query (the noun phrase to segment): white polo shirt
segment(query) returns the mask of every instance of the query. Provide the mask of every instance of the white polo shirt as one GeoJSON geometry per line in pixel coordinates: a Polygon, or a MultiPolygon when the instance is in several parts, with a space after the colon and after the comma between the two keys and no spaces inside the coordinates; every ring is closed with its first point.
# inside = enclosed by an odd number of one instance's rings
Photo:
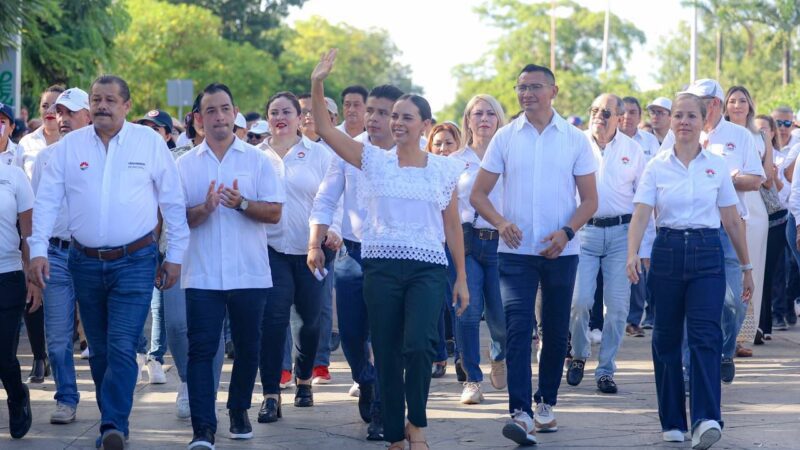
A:
{"type": "Polygon", "coordinates": [[[721,222],[719,207],[738,205],[738,198],[731,179],[727,163],[723,157],[715,155],[704,149],[686,166],[676,157],[673,147],[659,153],[647,164],[634,198],[634,203],[642,203],[655,208],[657,226],[676,229],[719,228],[721,222]]]}
{"type": "MultiPolygon", "coordinates": [[[[553,109],[553,118],[540,135],[524,114],[502,128],[494,135],[480,167],[490,172],[503,175],[503,191],[502,202],[505,218],[516,225],[523,232],[521,246],[513,250],[500,239],[498,252],[538,256],[550,244],[541,242],[546,236],[566,226],[577,208],[575,177],[595,173],[598,167],[589,143],[584,134],[577,128],[569,124],[553,109]]],[[[565,248],[561,255],[576,255],[580,253],[580,243],[574,238],[565,248]]]]}
{"type": "Polygon", "coordinates": [[[332,153],[325,147],[303,137],[281,158],[270,146],[267,139],[259,146],[272,164],[286,192],[286,200],[284,204],[280,221],[276,224],[267,224],[267,230],[270,247],[281,253],[293,255],[307,255],[310,230],[309,221],[313,204],[332,159],[332,153]]]}
{"type": "MultiPolygon", "coordinates": [[[[54,151],[58,151],[58,141],[56,143],[43,149],[37,156],[32,167],[31,183],[35,195],[38,191],[43,172],[47,166],[50,159],[54,151]]],[[[66,199],[64,197],[52,232],[52,236],[68,242],[71,238],[69,230],[69,216],[66,199]]]]}
{"type": "Polygon", "coordinates": [[[11,165],[0,164],[0,273],[4,273],[22,270],[22,256],[20,250],[20,235],[17,228],[18,214],[33,208],[34,198],[30,183],[21,168],[11,165]]]}
{"type": "MultiPolygon", "coordinates": [[[[473,149],[466,147],[450,154],[449,157],[462,161],[465,165],[465,169],[460,176],[458,182],[458,195],[459,211],[462,223],[472,223],[475,219],[475,209],[470,202],[470,197],[474,183],[481,165],[481,161],[473,149]]],[[[501,174],[501,178],[490,193],[488,198],[499,214],[502,214],[503,183],[501,174]]],[[[495,227],[479,215],[475,223],[475,227],[481,229],[495,229],[495,227]]]]}
{"type": "MultiPolygon", "coordinates": [[[[219,205],[213,213],[200,225],[191,229],[187,256],[182,267],[181,287],[214,290],[272,288],[272,279],[267,250],[268,238],[265,224],[249,218],[241,212],[219,205]]],[[[177,159],[177,164],[181,178],[187,209],[205,202],[209,184],[215,180],[217,188],[222,184],[231,188],[236,179],[241,195],[249,200],[276,203],[284,203],[285,197],[284,188],[271,163],[262,151],[236,138],[220,162],[205,141],[177,159]]]]}
{"type": "Polygon", "coordinates": [[[598,164],[597,178],[598,208],[593,217],[598,218],[604,218],[620,216],[633,213],[634,209],[633,198],[646,163],[642,148],[631,138],[618,130],[612,140],[606,145],[604,149],[600,149],[590,131],[584,131],[591,145],[593,154],[598,164]]]}
{"type": "Polygon", "coordinates": [[[39,152],[48,146],[44,133],[44,126],[40,126],[40,127],[20,139],[19,144],[23,152],[23,168],[26,174],[30,177],[35,159],[39,152]]]}
{"type": "Polygon", "coordinates": [[[68,226],[70,234],[82,245],[92,248],[116,247],[130,243],[152,232],[158,223],[157,213],[160,209],[169,231],[166,261],[181,264],[189,239],[184,198],[176,165],[164,140],[149,127],[125,122],[117,135],[110,139],[107,150],[92,125],[73,131],[60,139],[58,151],[53,152],[39,184],[34,211],[33,234],[29,239],[32,257],[47,256],[48,240],[52,235],[62,203],[65,197],[69,214],[68,226]]]}
{"type": "Polygon", "coordinates": [[[18,167],[23,168],[24,167],[23,160],[23,151],[21,147],[9,139],[7,143],[6,149],[2,152],[0,152],[0,164],[9,165],[14,165],[18,167]]]}
{"type": "Polygon", "coordinates": [[[649,161],[659,150],[660,144],[654,134],[638,129],[636,133],[632,138],[642,148],[646,161],[649,161]]]}

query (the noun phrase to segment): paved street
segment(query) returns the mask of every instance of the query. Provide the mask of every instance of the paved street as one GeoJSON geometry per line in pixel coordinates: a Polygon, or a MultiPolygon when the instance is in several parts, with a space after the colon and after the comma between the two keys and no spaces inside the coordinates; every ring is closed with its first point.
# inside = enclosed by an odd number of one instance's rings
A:
{"type": "MultiPolygon", "coordinates": [[[[616,396],[605,396],[596,391],[592,375],[596,363],[589,362],[583,384],[575,389],[563,382],[556,411],[559,423],[558,433],[539,435],[540,447],[552,449],[629,448],[690,448],[690,444],[666,444],[662,442],[658,423],[649,336],[645,338],[625,338],[616,379],[621,391],[616,396]]],[[[800,326],[787,331],[776,331],[772,342],[755,348],[755,358],[737,359],[737,376],[734,385],[723,387],[723,417],[726,423],[722,440],[715,448],[740,449],[800,449],[800,326]]],[[[256,387],[251,414],[255,436],[251,442],[234,442],[227,438],[228,420],[224,406],[231,365],[228,359],[224,368],[223,383],[217,404],[219,420],[217,449],[380,449],[384,444],[364,441],[366,425],[358,418],[355,399],[346,395],[351,382],[341,349],[334,354],[332,367],[333,383],[315,388],[315,408],[301,409],[292,407],[293,391],[284,391],[283,419],[276,424],[263,425],[255,422],[257,407],[260,402],[260,385],[256,387]]],[[[487,381],[484,385],[487,400],[481,405],[469,406],[459,404],[460,386],[456,381],[451,361],[446,377],[433,382],[428,407],[430,421],[427,435],[432,449],[472,448],[477,449],[515,448],[499,434],[506,418],[507,393],[493,390],[487,381]]],[[[54,426],[48,423],[49,412],[54,408],[52,379],[32,388],[34,424],[28,435],[20,442],[8,439],[6,407],[0,408],[0,448],[5,450],[72,449],[93,449],[98,427],[98,413],[87,361],[78,360],[79,382],[82,400],[78,412],[78,421],[69,425],[54,426]]],[[[173,412],[178,375],[168,359],[168,385],[138,384],[131,422],[130,449],[183,449],[192,437],[189,422],[177,419],[173,412]]],[[[30,369],[31,355],[25,339],[19,351],[25,376],[30,369]]]]}

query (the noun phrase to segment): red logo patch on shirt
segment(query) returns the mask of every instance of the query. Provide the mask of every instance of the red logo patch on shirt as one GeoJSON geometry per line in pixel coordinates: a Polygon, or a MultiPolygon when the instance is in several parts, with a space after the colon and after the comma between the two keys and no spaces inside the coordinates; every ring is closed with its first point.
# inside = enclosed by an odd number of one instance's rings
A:
{"type": "Polygon", "coordinates": [[[628,157],[624,156],[623,156],[621,160],[623,164],[627,165],[628,164],[630,163],[630,159],[628,157]]]}
{"type": "Polygon", "coordinates": [[[725,147],[727,151],[731,151],[735,150],[736,147],[734,143],[730,142],[728,143],[727,143],[725,147]]]}
{"type": "Polygon", "coordinates": [[[156,117],[159,115],[159,111],[157,110],[152,110],[147,113],[148,118],[149,117],[156,117]]]}
{"type": "Polygon", "coordinates": [[[708,177],[712,177],[716,174],[714,170],[709,168],[705,172],[708,177]]]}
{"type": "Polygon", "coordinates": [[[89,165],[88,162],[84,162],[86,161],[82,162],[81,162],[79,166],[81,171],[88,169],[89,165]]]}
{"type": "Polygon", "coordinates": [[[304,158],[306,155],[306,153],[302,151],[301,151],[297,153],[297,157],[300,159],[304,158]]]}

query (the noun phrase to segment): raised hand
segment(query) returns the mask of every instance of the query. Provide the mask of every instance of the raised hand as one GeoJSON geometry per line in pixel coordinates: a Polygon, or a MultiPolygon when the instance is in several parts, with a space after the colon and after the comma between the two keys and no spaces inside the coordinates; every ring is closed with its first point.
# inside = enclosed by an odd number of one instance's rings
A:
{"type": "Polygon", "coordinates": [[[211,181],[208,188],[205,205],[206,212],[210,214],[215,211],[220,202],[220,195],[221,191],[225,186],[221,184],[217,190],[216,185],[216,181],[211,181]]]}
{"type": "Polygon", "coordinates": [[[220,191],[220,199],[222,204],[227,207],[234,209],[240,206],[243,199],[238,188],[238,179],[234,179],[232,188],[222,188],[220,191]]]}
{"type": "Polygon", "coordinates": [[[321,81],[327,78],[333,68],[336,56],[338,50],[334,48],[323,54],[319,62],[313,71],[311,77],[312,81],[321,81]]]}

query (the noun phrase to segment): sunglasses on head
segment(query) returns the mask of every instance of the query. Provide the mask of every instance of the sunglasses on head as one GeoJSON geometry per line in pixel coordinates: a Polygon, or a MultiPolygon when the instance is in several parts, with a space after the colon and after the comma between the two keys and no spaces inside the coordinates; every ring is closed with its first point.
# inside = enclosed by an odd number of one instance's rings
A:
{"type": "Polygon", "coordinates": [[[784,127],[788,128],[792,126],[793,122],[790,120],[776,120],[776,125],[779,127],[784,127]]]}
{"type": "Polygon", "coordinates": [[[602,118],[607,120],[611,117],[613,113],[610,110],[606,109],[602,109],[595,107],[589,109],[590,116],[595,116],[599,113],[600,113],[602,118]]]}

